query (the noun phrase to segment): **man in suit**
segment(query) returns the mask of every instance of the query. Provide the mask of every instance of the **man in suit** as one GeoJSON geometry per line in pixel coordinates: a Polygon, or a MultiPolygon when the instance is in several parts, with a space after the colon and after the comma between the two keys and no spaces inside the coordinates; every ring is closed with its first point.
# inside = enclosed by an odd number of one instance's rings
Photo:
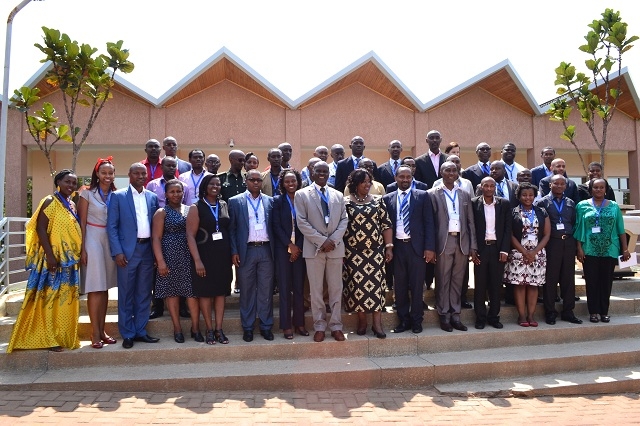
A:
{"type": "Polygon", "coordinates": [[[362,159],[365,148],[365,144],[364,139],[360,136],[354,136],[349,145],[351,152],[351,156],[340,161],[337,166],[336,170],[335,183],[334,188],[342,194],[345,189],[348,176],[351,172],[359,167],[359,163],[362,159]]]}
{"type": "MultiPolygon", "coordinates": [[[[550,183],[553,176],[558,174],[562,175],[566,178],[566,164],[564,160],[560,158],[556,158],[551,163],[551,168],[554,175],[546,177],[539,182],[539,193],[540,197],[546,197],[550,192],[550,183]]],[[[566,187],[564,195],[572,200],[576,205],[580,200],[578,190],[576,183],[569,179],[566,179],[566,187]]]]}
{"type": "Polygon", "coordinates": [[[396,307],[399,323],[393,332],[400,333],[410,329],[415,333],[422,333],[423,309],[423,287],[426,264],[433,260],[435,253],[435,228],[433,216],[433,211],[429,195],[424,191],[410,187],[413,181],[410,167],[400,166],[396,171],[397,190],[382,197],[391,219],[394,238],[393,249],[395,262],[394,267],[395,295],[396,307]]]}
{"type": "Polygon", "coordinates": [[[191,164],[188,162],[178,158],[177,153],[178,144],[176,139],[171,136],[167,136],[163,141],[163,149],[165,152],[165,156],[175,157],[177,160],[177,171],[176,178],[180,173],[184,173],[191,170],[192,168],[191,164]]]}
{"type": "MultiPolygon", "coordinates": [[[[385,186],[374,178],[371,182],[371,186],[369,190],[369,194],[373,195],[382,196],[386,194],[386,190],[385,186]]],[[[363,156],[359,163],[359,167],[358,168],[367,170],[373,177],[376,169],[375,164],[371,159],[364,157],[363,156]]],[[[345,187],[344,194],[346,196],[350,195],[350,191],[348,187],[345,187]]]]}
{"type": "Polygon", "coordinates": [[[211,154],[209,155],[208,155],[205,162],[205,166],[208,173],[217,174],[221,164],[219,156],[215,154],[211,154]]]}
{"type": "Polygon", "coordinates": [[[267,159],[270,164],[269,170],[265,171],[260,175],[263,180],[261,189],[262,193],[271,196],[280,195],[278,183],[279,183],[279,177],[282,167],[283,155],[279,148],[273,148],[268,151],[267,159]]]}
{"type": "Polygon", "coordinates": [[[466,331],[467,327],[460,322],[461,298],[461,292],[465,269],[468,269],[468,259],[470,255],[475,262],[477,258],[477,245],[471,198],[466,192],[459,189],[455,184],[458,177],[458,170],[454,162],[444,162],[439,170],[443,180],[443,185],[429,190],[434,213],[436,229],[436,284],[435,288],[436,298],[436,306],[440,319],[440,326],[443,331],[451,332],[454,328],[461,331],[466,331]]]}
{"type": "Polygon", "coordinates": [[[296,191],[294,202],[298,227],[304,236],[303,255],[305,259],[310,287],[311,307],[315,330],[314,342],[324,341],[327,325],[336,341],[344,341],[345,337],[342,331],[341,310],[342,288],[343,290],[342,272],[343,260],[345,253],[343,238],[348,222],[343,194],[327,186],[329,175],[329,166],[324,162],[317,162],[314,168],[314,184],[296,191]],[[327,323],[327,314],[323,296],[323,283],[325,276],[327,281],[331,316],[327,323]]]}
{"type": "MultiPolygon", "coordinates": [[[[509,180],[506,176],[505,164],[500,160],[498,160],[491,163],[490,170],[490,177],[493,178],[496,188],[495,187],[496,196],[507,200],[511,208],[515,207],[520,203],[516,195],[517,185],[509,180]]],[[[481,186],[476,189],[475,193],[476,197],[484,194],[481,186]]]]}
{"type": "Polygon", "coordinates": [[[476,154],[478,159],[478,163],[471,165],[462,172],[462,177],[470,181],[475,191],[483,178],[490,175],[490,169],[491,147],[486,142],[482,142],[476,146],[476,154]]]}
{"type": "Polygon", "coordinates": [[[231,247],[233,264],[237,267],[237,271],[242,287],[240,295],[240,308],[241,322],[243,329],[243,341],[248,342],[253,341],[253,330],[257,313],[259,320],[260,333],[265,340],[273,340],[273,286],[274,280],[273,247],[271,243],[273,239],[271,215],[273,198],[261,193],[262,180],[261,173],[256,169],[248,171],[246,180],[247,191],[230,198],[229,202],[231,247]]]}
{"type": "Polygon", "coordinates": [[[159,206],[157,196],[143,187],[147,177],[147,169],[142,163],[133,163],[128,171],[130,185],[113,193],[108,207],[107,228],[111,255],[117,264],[118,298],[118,326],[120,334],[123,338],[123,347],[127,349],[132,347],[134,341],[156,343],[159,339],[149,336],[146,331],[146,326],[149,319],[149,309],[154,276],[154,261],[151,243],[151,228],[152,218],[159,206]]]}
{"type": "Polygon", "coordinates": [[[548,146],[542,149],[540,157],[542,158],[543,162],[542,164],[531,169],[532,178],[531,183],[534,185],[539,186],[539,182],[543,179],[552,175],[551,164],[555,157],[555,148],[548,146]]]}
{"type": "MultiPolygon", "coordinates": [[[[410,185],[412,189],[429,190],[428,186],[424,183],[415,179],[414,176],[416,169],[416,162],[414,158],[410,156],[406,156],[408,157],[403,157],[400,164],[409,167],[411,171],[412,175],[412,180],[410,185]]],[[[386,186],[386,192],[387,194],[397,190],[398,186],[397,181],[394,182],[386,186]]]]}
{"type": "MultiPolygon", "coordinates": [[[[326,162],[329,156],[329,151],[326,146],[321,145],[316,147],[314,151],[314,158],[318,158],[316,159],[326,162]]],[[[308,166],[305,166],[300,172],[303,182],[313,182],[309,175],[309,171],[308,166]]]]}
{"type": "Polygon", "coordinates": [[[377,180],[386,188],[390,184],[395,183],[395,173],[397,169],[401,164],[400,156],[402,152],[402,144],[399,140],[394,140],[389,143],[388,151],[390,155],[390,160],[379,166],[377,170],[378,178],[377,180]]]}
{"type": "Polygon", "coordinates": [[[515,161],[517,149],[514,143],[508,142],[503,147],[501,153],[501,157],[503,162],[505,166],[506,174],[506,178],[513,183],[517,183],[517,173],[525,167],[515,161]]]}
{"type": "Polygon", "coordinates": [[[436,130],[432,130],[427,133],[426,141],[429,146],[429,150],[426,154],[421,155],[416,158],[416,164],[415,179],[426,184],[429,189],[433,187],[433,183],[440,177],[440,167],[446,160],[447,156],[440,151],[440,146],[442,142],[442,138],[440,132],[436,130]]]}
{"type": "Polygon", "coordinates": [[[334,144],[331,148],[330,155],[333,161],[329,164],[330,174],[328,182],[328,185],[335,188],[335,179],[337,168],[339,162],[344,159],[345,152],[344,147],[340,144],[334,144]]]}
{"type": "Polygon", "coordinates": [[[474,296],[474,307],[476,315],[475,329],[483,329],[486,323],[498,329],[504,328],[499,318],[502,281],[504,268],[511,245],[511,208],[507,199],[495,196],[496,182],[492,177],[486,177],[481,182],[481,195],[472,199],[478,255],[474,262],[475,291],[474,296]],[[489,308],[488,314],[485,302],[488,294],[489,308]]]}

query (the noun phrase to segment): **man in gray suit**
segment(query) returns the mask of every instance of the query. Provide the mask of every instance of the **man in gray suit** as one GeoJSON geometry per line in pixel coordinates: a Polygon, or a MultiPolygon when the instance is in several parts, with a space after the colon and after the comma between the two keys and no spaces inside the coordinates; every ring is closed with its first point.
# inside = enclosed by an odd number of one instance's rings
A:
{"type": "Polygon", "coordinates": [[[347,225],[347,216],[343,195],[327,185],[329,174],[329,167],[325,161],[315,163],[313,178],[315,183],[297,191],[294,200],[297,224],[304,237],[303,256],[306,261],[307,271],[310,287],[311,308],[314,324],[314,341],[319,342],[324,341],[327,325],[336,341],[344,341],[341,318],[341,302],[343,285],[342,276],[342,265],[345,252],[343,238],[347,225]],[[327,280],[331,315],[327,323],[327,314],[323,297],[323,283],[325,276],[327,280]]]}
{"type": "Polygon", "coordinates": [[[436,298],[436,306],[440,319],[441,330],[451,332],[454,328],[461,331],[466,331],[467,327],[461,323],[460,318],[462,285],[465,272],[468,267],[468,258],[472,255],[473,261],[477,260],[477,245],[471,197],[464,191],[460,190],[455,183],[458,178],[458,170],[456,165],[452,162],[447,161],[441,165],[440,172],[443,180],[443,184],[428,191],[433,207],[437,233],[436,238],[436,284],[435,288],[436,298]]]}

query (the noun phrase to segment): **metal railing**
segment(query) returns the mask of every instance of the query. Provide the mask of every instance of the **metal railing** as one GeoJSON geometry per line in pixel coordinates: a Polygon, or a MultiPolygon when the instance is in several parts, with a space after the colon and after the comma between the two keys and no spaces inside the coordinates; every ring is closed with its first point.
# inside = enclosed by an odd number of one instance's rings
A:
{"type": "Polygon", "coordinates": [[[23,275],[18,281],[23,281],[25,278],[24,262],[25,258],[25,225],[29,218],[17,217],[5,217],[0,220],[0,296],[8,291],[10,284],[16,281],[11,278],[17,274],[23,275]]]}

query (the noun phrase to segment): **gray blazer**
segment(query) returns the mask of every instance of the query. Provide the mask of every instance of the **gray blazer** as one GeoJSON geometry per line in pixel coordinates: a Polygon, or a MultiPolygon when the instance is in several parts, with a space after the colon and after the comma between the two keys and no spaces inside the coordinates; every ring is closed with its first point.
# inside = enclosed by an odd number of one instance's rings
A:
{"type": "Polygon", "coordinates": [[[343,238],[348,223],[348,219],[343,195],[333,188],[326,186],[329,200],[328,206],[329,210],[329,225],[325,224],[320,197],[314,184],[299,190],[295,193],[294,203],[296,211],[296,219],[298,227],[304,236],[303,258],[314,258],[322,244],[329,238],[336,245],[335,249],[326,255],[330,258],[337,258],[344,257],[345,253],[343,238]]]}
{"type": "MultiPolygon", "coordinates": [[[[460,248],[463,254],[469,255],[471,250],[477,250],[477,245],[473,209],[470,195],[462,190],[458,190],[458,203],[459,201],[461,231],[459,240],[460,248]]],[[[442,255],[446,246],[447,238],[451,237],[448,233],[449,216],[443,186],[431,189],[427,192],[430,196],[434,214],[436,229],[436,256],[442,255]]]]}

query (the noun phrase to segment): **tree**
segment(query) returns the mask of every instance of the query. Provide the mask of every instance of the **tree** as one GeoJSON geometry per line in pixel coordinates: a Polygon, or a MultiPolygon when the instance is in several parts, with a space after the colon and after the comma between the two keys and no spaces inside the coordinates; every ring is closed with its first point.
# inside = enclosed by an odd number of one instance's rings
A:
{"type": "Polygon", "coordinates": [[[576,125],[569,125],[568,121],[572,111],[577,107],[581,119],[587,127],[600,153],[600,161],[604,169],[608,126],[613,118],[622,92],[621,85],[622,55],[630,49],[634,41],[638,40],[637,36],[627,37],[627,23],[621,21],[620,13],[606,8],[600,20],[595,20],[587,26],[591,29],[585,37],[586,43],[578,48],[590,56],[585,62],[588,73],[576,72],[576,67],[564,61],[555,69],[557,92],[560,97],[553,101],[546,113],[550,115],[550,120],[562,122],[564,129],[561,138],[570,142],[577,152],[587,175],[587,170],[583,157],[575,141],[576,133],[576,125]],[[617,75],[617,79],[613,85],[609,77],[617,75]],[[594,87],[590,88],[593,81],[594,87]]]}
{"type": "Polygon", "coordinates": [[[40,100],[38,88],[23,87],[15,91],[11,101],[16,109],[24,113],[27,126],[27,130],[47,159],[52,177],[56,173],[51,160],[51,153],[54,147],[60,140],[73,144],[73,157],[71,169],[75,171],[77,157],[90,132],[105,104],[112,96],[115,72],[119,71],[126,73],[133,71],[135,65],[128,60],[129,54],[128,50],[122,48],[123,40],[113,43],[106,43],[107,53],[94,57],[97,50],[89,45],[72,41],[67,34],[61,34],[59,30],[42,27],[44,45],[34,44],[46,55],[42,63],[50,61],[52,65],[46,75],[46,82],[61,91],[65,114],[67,122],[62,124],[56,115],[56,110],[50,102],[44,102],[41,108],[30,114],[30,109],[40,100]],[[77,106],[90,107],[90,112],[83,129],[76,124],[77,106]]]}

